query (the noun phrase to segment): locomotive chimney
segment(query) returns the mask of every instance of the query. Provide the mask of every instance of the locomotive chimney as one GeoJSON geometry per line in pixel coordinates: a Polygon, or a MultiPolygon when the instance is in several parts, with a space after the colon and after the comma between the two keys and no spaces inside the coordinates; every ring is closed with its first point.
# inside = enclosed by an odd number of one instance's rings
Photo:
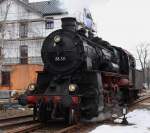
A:
{"type": "Polygon", "coordinates": [[[63,29],[75,32],[77,28],[77,22],[75,18],[69,17],[65,17],[67,18],[63,18],[61,19],[62,25],[62,29],[63,29]]]}

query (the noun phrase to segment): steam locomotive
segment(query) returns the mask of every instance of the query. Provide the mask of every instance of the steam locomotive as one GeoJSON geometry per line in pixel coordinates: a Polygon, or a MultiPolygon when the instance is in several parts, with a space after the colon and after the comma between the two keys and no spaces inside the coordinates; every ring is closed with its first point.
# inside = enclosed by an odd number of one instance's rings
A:
{"type": "Polygon", "coordinates": [[[128,103],[137,98],[138,90],[135,86],[135,75],[136,71],[135,66],[135,60],[133,56],[127,51],[119,47],[113,46],[108,42],[100,38],[95,36],[93,31],[89,29],[84,27],[77,22],[75,18],[68,17],[61,19],[62,23],[62,29],[57,30],[52,33],[44,40],[43,45],[41,51],[41,55],[44,65],[43,71],[38,72],[37,83],[29,86],[27,93],[19,97],[19,103],[23,105],[29,104],[33,106],[34,119],[44,122],[54,119],[64,119],[67,123],[72,124],[78,122],[79,120],[88,121],[100,121],[109,118],[114,114],[120,114],[123,106],[128,103]]]}

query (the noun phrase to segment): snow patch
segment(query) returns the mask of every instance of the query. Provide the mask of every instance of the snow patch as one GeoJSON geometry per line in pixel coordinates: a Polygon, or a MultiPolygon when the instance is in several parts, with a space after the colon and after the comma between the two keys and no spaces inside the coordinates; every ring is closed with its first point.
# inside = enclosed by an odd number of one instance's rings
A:
{"type": "MultiPolygon", "coordinates": [[[[131,124],[134,124],[131,126],[132,125],[128,126],[120,126],[114,125],[116,126],[108,125],[103,125],[98,127],[94,130],[89,133],[110,133],[108,132],[115,133],[150,133],[150,110],[144,109],[137,109],[132,112],[128,113],[126,117],[127,117],[128,122],[131,124]]],[[[120,119],[119,120],[120,122],[120,119]]]]}

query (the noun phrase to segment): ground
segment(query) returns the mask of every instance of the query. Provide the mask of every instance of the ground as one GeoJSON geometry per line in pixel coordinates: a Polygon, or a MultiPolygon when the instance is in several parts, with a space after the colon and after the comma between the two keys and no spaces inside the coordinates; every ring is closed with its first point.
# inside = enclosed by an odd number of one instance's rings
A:
{"type": "MultiPolygon", "coordinates": [[[[87,128],[87,125],[80,128],[77,128],[79,133],[82,132],[80,133],[150,133],[150,98],[147,99],[139,102],[134,106],[130,107],[129,112],[126,116],[129,123],[129,125],[125,126],[117,123],[121,122],[121,119],[114,120],[116,124],[102,124],[98,123],[91,126],[92,124],[89,125],[89,128],[87,128]],[[82,131],[83,128],[83,132],[82,131]]],[[[9,117],[21,116],[22,115],[32,114],[32,110],[30,108],[18,106],[14,105],[15,108],[8,107],[8,109],[6,110],[2,108],[2,110],[0,110],[0,119],[3,119],[9,117]]],[[[50,128],[46,129],[44,127],[44,129],[39,132],[43,132],[46,130],[46,132],[44,133],[52,131],[54,128],[56,131],[56,128],[62,128],[62,126],[59,126],[57,122],[57,124],[53,122],[54,125],[51,124],[47,126],[50,128]]],[[[73,132],[76,133],[77,129],[73,132]]],[[[150,91],[149,93],[148,97],[150,95],[150,91]]],[[[38,130],[34,131],[37,132],[38,130]]]]}
{"type": "Polygon", "coordinates": [[[24,115],[28,115],[32,114],[32,110],[28,108],[19,108],[17,109],[9,109],[5,111],[5,110],[0,111],[0,119],[12,117],[20,116],[24,115]]]}
{"type": "Polygon", "coordinates": [[[130,125],[129,126],[125,126],[111,125],[102,125],[98,127],[94,130],[89,133],[110,133],[108,132],[115,133],[150,133],[150,110],[146,109],[137,109],[127,114],[127,119],[130,125]]]}
{"type": "MultiPolygon", "coordinates": [[[[114,125],[110,124],[104,124],[99,126],[89,133],[150,133],[150,99],[147,99],[147,100],[140,103],[136,106],[134,106],[136,107],[131,109],[133,110],[126,115],[128,116],[126,116],[129,123],[129,125],[127,126],[122,125],[118,124],[114,125]]],[[[121,119],[117,119],[117,120],[114,121],[116,122],[120,122],[121,119]]]]}
{"type": "Polygon", "coordinates": [[[8,100],[1,100],[0,98],[0,119],[19,116],[25,115],[29,115],[32,114],[33,110],[32,112],[31,108],[25,107],[23,107],[17,104],[17,101],[13,101],[10,103],[9,104],[8,100]]]}

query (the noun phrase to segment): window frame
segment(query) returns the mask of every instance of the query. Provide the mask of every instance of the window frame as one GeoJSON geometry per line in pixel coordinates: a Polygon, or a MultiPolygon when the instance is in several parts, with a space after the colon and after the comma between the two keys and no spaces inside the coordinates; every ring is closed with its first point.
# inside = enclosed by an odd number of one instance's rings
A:
{"type": "Polygon", "coordinates": [[[20,38],[24,38],[28,37],[28,23],[26,22],[21,22],[19,25],[19,36],[20,38]]]}
{"type": "Polygon", "coordinates": [[[20,51],[20,64],[28,64],[28,45],[21,45],[19,49],[20,51]],[[26,48],[26,52],[25,50],[26,48]]]}
{"type": "Polygon", "coordinates": [[[47,17],[45,20],[45,29],[54,29],[54,18],[52,17],[47,17]]]}
{"type": "Polygon", "coordinates": [[[9,71],[1,71],[1,80],[2,78],[1,85],[4,86],[10,86],[11,84],[11,72],[9,71]]]}

